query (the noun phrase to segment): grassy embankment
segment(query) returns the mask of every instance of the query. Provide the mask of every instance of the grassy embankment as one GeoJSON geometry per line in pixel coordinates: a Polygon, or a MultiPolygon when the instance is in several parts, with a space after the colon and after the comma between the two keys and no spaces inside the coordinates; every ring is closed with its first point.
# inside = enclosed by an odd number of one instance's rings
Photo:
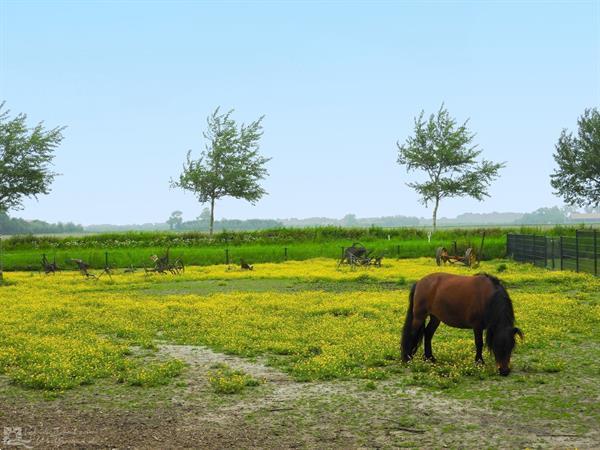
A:
{"type": "Polygon", "coordinates": [[[458,253],[462,253],[469,246],[479,249],[483,232],[487,233],[483,250],[484,259],[502,258],[505,252],[506,234],[510,232],[567,235],[574,233],[575,228],[555,227],[551,229],[529,228],[487,228],[445,229],[437,231],[429,241],[428,229],[398,228],[394,229],[322,227],[318,228],[265,230],[250,232],[220,232],[211,239],[204,233],[111,233],[83,236],[63,237],[41,236],[16,236],[3,240],[3,264],[5,270],[39,270],[42,253],[63,268],[74,268],[68,261],[72,258],[81,258],[96,268],[104,268],[106,252],[111,267],[151,267],[149,256],[155,254],[162,255],[168,247],[173,257],[182,257],[185,264],[202,266],[225,263],[227,251],[230,263],[237,264],[242,258],[251,263],[280,262],[287,260],[304,260],[317,257],[339,258],[342,249],[357,241],[387,258],[402,258],[433,257],[436,248],[440,246],[452,247],[453,241],[457,241],[458,253]]]}

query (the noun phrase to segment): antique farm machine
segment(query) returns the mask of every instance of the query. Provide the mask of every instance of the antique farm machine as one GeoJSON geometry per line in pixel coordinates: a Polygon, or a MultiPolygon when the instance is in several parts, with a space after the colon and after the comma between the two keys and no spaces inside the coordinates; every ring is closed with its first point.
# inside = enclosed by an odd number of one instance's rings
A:
{"type": "Polygon", "coordinates": [[[485,233],[483,231],[480,246],[478,251],[473,246],[469,244],[463,252],[459,250],[456,241],[453,241],[452,250],[452,255],[446,247],[438,247],[436,250],[435,257],[437,265],[440,266],[446,263],[454,264],[455,263],[461,263],[468,267],[476,267],[478,266],[483,254],[483,249],[485,238],[485,233]]]}
{"type": "Polygon", "coordinates": [[[383,256],[375,255],[373,250],[369,250],[359,243],[353,243],[351,247],[343,248],[341,260],[337,263],[339,268],[342,264],[346,264],[353,268],[360,266],[363,267],[373,266],[377,267],[381,267],[383,256]]]}
{"type": "Polygon", "coordinates": [[[175,275],[185,273],[185,266],[181,257],[178,257],[174,259],[170,257],[170,250],[171,249],[167,248],[166,252],[163,256],[153,255],[149,258],[154,262],[154,267],[145,269],[145,273],[156,272],[154,273],[165,274],[170,273],[175,275]]]}

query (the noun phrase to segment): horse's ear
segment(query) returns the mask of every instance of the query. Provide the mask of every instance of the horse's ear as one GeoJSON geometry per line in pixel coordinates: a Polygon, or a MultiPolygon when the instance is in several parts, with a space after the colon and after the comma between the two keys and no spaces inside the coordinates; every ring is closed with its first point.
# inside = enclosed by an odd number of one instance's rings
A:
{"type": "Polygon", "coordinates": [[[515,327],[513,331],[513,334],[519,336],[521,340],[524,340],[524,335],[522,331],[519,328],[515,327]]]}

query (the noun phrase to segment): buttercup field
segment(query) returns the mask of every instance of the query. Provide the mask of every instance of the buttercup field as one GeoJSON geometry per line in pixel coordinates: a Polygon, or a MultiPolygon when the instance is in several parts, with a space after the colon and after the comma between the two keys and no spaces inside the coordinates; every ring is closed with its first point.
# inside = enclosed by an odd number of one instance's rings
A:
{"type": "MultiPolygon", "coordinates": [[[[24,425],[30,439],[41,445],[107,446],[115,440],[151,447],[174,441],[179,445],[308,446],[326,442],[332,446],[497,445],[516,447],[525,445],[592,446],[597,440],[598,327],[600,323],[599,282],[594,276],[564,272],[550,272],[509,262],[493,261],[483,263],[480,269],[501,276],[512,294],[518,324],[526,335],[515,351],[512,375],[504,379],[496,375],[492,357],[485,355],[486,365],[473,364],[472,332],[441,326],[433,343],[437,361],[434,365],[417,358],[406,366],[399,361],[399,339],[410,283],[437,268],[431,258],[386,261],[381,269],[339,270],[331,259],[256,265],[252,272],[221,265],[189,269],[177,278],[139,273],[114,275],[112,279],[88,280],[73,272],[47,276],[23,272],[11,274],[12,285],[2,288],[3,313],[1,327],[2,403],[13,406],[2,414],[24,425]],[[38,429],[39,420],[54,431],[49,435],[38,429]],[[502,263],[507,269],[496,273],[502,263]]],[[[471,268],[447,268],[452,273],[472,273],[471,268]]]]}

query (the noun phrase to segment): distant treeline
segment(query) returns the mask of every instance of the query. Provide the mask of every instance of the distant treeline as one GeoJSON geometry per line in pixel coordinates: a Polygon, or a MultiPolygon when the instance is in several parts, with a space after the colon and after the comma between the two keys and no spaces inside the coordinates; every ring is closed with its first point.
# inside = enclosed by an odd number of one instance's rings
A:
{"type": "MultiPolygon", "coordinates": [[[[215,231],[247,231],[280,228],[333,227],[366,228],[377,227],[385,228],[406,227],[426,227],[431,226],[431,219],[399,215],[391,216],[358,218],[355,214],[348,214],[341,219],[322,217],[275,219],[251,219],[247,220],[223,219],[215,221],[214,227],[215,231]]],[[[491,226],[569,224],[569,210],[565,208],[554,207],[550,208],[542,208],[530,213],[495,212],[489,213],[463,213],[454,218],[438,218],[438,226],[444,227],[479,226],[491,226]]],[[[209,228],[209,220],[202,216],[195,220],[185,221],[181,220],[181,212],[177,211],[177,216],[172,215],[170,219],[163,223],[154,223],[123,225],[93,225],[85,227],[85,231],[90,232],[151,231],[194,231],[207,232],[209,228]]]]}
{"type": "MultiPolygon", "coordinates": [[[[153,223],[126,225],[112,225],[108,224],[92,225],[84,227],[86,232],[100,233],[109,232],[122,232],[134,230],[137,231],[166,231],[170,230],[181,231],[191,231],[208,232],[210,223],[206,220],[192,220],[183,222],[174,226],[169,225],[167,222],[163,223],[153,223]]],[[[283,227],[284,225],[281,221],[269,219],[249,219],[245,220],[229,219],[215,220],[214,227],[215,231],[222,231],[226,230],[231,231],[256,230],[283,227]]]]}
{"type": "MultiPolygon", "coordinates": [[[[571,210],[567,208],[560,208],[555,206],[550,208],[540,208],[530,213],[497,212],[487,213],[463,213],[454,218],[447,218],[443,217],[438,219],[438,226],[472,226],[495,225],[531,225],[564,224],[570,223],[569,216],[571,210]]],[[[369,227],[373,226],[384,227],[426,227],[432,225],[432,220],[428,218],[422,218],[398,215],[383,217],[359,218],[352,214],[348,214],[341,219],[335,219],[323,217],[317,217],[302,219],[278,219],[283,226],[290,227],[322,226],[327,225],[347,227],[369,227]]]]}
{"type": "Polygon", "coordinates": [[[29,221],[18,218],[11,218],[5,213],[0,212],[0,234],[48,234],[71,233],[80,233],[84,232],[84,227],[70,222],[53,224],[38,220],[33,220],[29,221]]]}
{"type": "MultiPolygon", "coordinates": [[[[248,231],[265,230],[268,234],[272,229],[307,228],[311,229],[366,228],[393,228],[404,227],[415,228],[431,226],[431,219],[397,215],[384,217],[359,218],[352,214],[348,214],[340,219],[323,217],[279,219],[250,219],[246,220],[224,219],[215,221],[215,231],[226,234],[233,231],[248,231]]],[[[21,234],[50,234],[101,233],[153,232],[176,231],[180,233],[201,233],[208,232],[210,222],[202,216],[195,220],[185,221],[181,220],[180,211],[176,221],[171,219],[162,223],[154,223],[123,225],[110,225],[110,224],[83,226],[70,223],[52,224],[37,220],[28,221],[16,218],[10,218],[5,214],[0,214],[0,234],[16,235],[21,234]]],[[[467,227],[570,224],[569,216],[570,210],[565,208],[553,207],[551,208],[541,208],[531,213],[466,213],[453,218],[440,218],[437,224],[441,227],[467,227]]]]}

